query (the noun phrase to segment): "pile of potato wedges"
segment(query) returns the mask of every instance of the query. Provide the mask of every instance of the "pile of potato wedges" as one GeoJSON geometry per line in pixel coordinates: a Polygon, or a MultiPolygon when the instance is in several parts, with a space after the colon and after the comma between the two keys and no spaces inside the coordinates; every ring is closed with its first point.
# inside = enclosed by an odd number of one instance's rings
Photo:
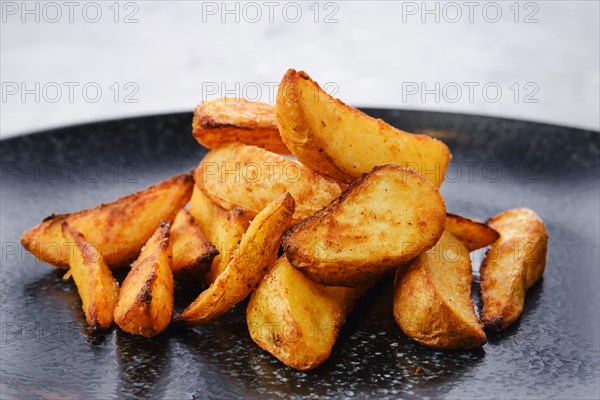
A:
{"type": "Polygon", "coordinates": [[[488,333],[508,328],[522,313],[526,291],[539,280],[545,269],[548,238],[544,222],[531,209],[506,210],[483,223],[449,213],[439,191],[452,156],[446,144],[429,136],[405,132],[368,116],[325,93],[306,73],[289,69],[279,86],[275,105],[230,98],[203,102],[196,108],[192,124],[193,136],[209,151],[193,173],[175,176],[141,191],[91,209],[49,217],[22,235],[22,245],[40,260],[67,271],[66,278],[72,277],[80,296],[85,317],[91,329],[106,329],[114,323],[130,334],[153,337],[173,325],[188,327],[210,323],[249,297],[246,314],[249,333],[254,342],[288,366],[301,370],[314,369],[328,358],[348,314],[369,288],[382,279],[394,285],[393,316],[404,333],[422,345],[436,349],[471,349],[485,345],[488,333]],[[174,285],[178,279],[206,289],[180,314],[174,316],[174,285]],[[470,252],[490,246],[480,269],[482,308],[477,314],[470,294],[473,275],[470,252]],[[130,268],[120,286],[111,272],[114,268],[130,268]]]}

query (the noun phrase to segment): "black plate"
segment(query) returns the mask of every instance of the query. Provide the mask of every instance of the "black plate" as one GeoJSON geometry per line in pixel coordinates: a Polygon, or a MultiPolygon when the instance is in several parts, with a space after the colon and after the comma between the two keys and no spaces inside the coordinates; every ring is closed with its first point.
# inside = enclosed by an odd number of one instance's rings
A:
{"type": "MultiPolygon", "coordinates": [[[[254,344],[247,333],[243,303],[212,325],[185,332],[168,332],[150,340],[131,336],[115,329],[97,336],[87,332],[74,283],[61,281],[61,272],[35,260],[18,246],[20,234],[49,214],[86,208],[148,186],[170,176],[194,168],[205,153],[190,135],[191,113],[170,114],[81,125],[1,141],[2,172],[1,201],[2,268],[1,273],[1,397],[82,398],[159,397],[177,399],[198,397],[359,396],[478,398],[557,398],[595,397],[599,396],[599,132],[494,118],[436,113],[367,109],[369,113],[409,131],[430,133],[443,139],[453,151],[453,162],[442,190],[450,211],[481,219],[512,207],[528,207],[537,211],[546,222],[551,240],[546,276],[528,294],[522,319],[506,332],[489,338],[489,343],[479,352],[436,352],[417,345],[405,337],[392,318],[390,283],[380,285],[363,299],[345,326],[329,360],[315,371],[304,373],[289,369],[254,344]]],[[[178,289],[181,304],[194,293],[178,289]]],[[[476,268],[483,254],[473,253],[476,268]]]]}

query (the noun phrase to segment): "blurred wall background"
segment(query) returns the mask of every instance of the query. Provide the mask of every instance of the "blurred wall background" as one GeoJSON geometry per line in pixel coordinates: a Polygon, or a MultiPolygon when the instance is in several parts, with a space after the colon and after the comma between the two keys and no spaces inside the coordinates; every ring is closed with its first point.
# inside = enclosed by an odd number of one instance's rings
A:
{"type": "Polygon", "coordinates": [[[243,96],[252,100],[273,101],[277,83],[288,68],[304,69],[332,94],[353,105],[464,112],[533,120],[594,129],[600,129],[599,3],[595,1],[487,1],[459,2],[423,1],[225,2],[163,1],[31,2],[2,1],[1,48],[1,71],[2,92],[0,132],[2,137],[73,123],[144,114],[191,110],[200,100],[224,96],[243,96]]]}

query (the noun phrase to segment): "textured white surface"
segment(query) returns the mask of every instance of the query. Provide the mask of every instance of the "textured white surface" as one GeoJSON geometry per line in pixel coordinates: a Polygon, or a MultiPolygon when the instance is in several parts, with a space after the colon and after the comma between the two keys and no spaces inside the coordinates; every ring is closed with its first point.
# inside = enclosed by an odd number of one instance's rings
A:
{"type": "MultiPolygon", "coordinates": [[[[302,16],[297,23],[287,22],[295,16],[292,8],[283,13],[284,2],[274,6],[273,22],[269,21],[267,3],[255,2],[262,13],[261,21],[252,23],[256,10],[243,8],[243,3],[228,3],[229,10],[238,7],[240,21],[236,23],[236,14],[220,15],[222,2],[134,2],[138,23],[122,23],[125,15],[135,10],[120,3],[119,23],[115,23],[112,2],[101,2],[102,16],[97,23],[85,22],[82,9],[87,2],[79,2],[70,24],[67,9],[62,5],[62,18],[56,23],[48,22],[56,14],[39,3],[40,22],[34,22],[34,16],[8,13],[4,1],[1,31],[1,75],[2,85],[1,136],[6,137],[41,129],[81,122],[135,115],[190,110],[202,99],[228,94],[270,100],[274,92],[272,87],[289,67],[306,70],[314,79],[335,91],[336,96],[353,105],[464,112],[527,119],[595,129],[600,129],[599,3],[595,1],[568,1],[532,2],[534,7],[519,3],[519,22],[514,22],[513,1],[499,2],[502,15],[496,24],[486,21],[482,13],[488,2],[477,2],[471,23],[465,2],[456,2],[463,15],[458,22],[452,23],[456,10],[444,9],[444,3],[428,2],[429,9],[440,8],[440,22],[435,21],[435,15],[421,15],[422,2],[331,2],[334,6],[319,5],[319,22],[314,22],[314,1],[302,3],[302,16]],[[102,94],[96,103],[84,99],[81,87],[91,82],[102,88],[102,94]],[[421,84],[434,89],[438,81],[440,100],[432,93],[421,99],[421,84]],[[490,86],[487,99],[481,91],[486,84],[501,88],[502,93],[497,102],[492,102],[496,90],[490,86]],[[22,98],[22,85],[31,89],[40,84],[38,100],[33,93],[22,98]],[[125,96],[134,87],[140,88],[133,97],[138,103],[125,103],[125,96]],[[334,9],[337,23],[324,23],[323,18],[334,9]],[[526,95],[539,88],[533,97],[538,103],[525,103],[526,95]],[[523,23],[523,19],[537,8],[533,23],[523,23]],[[62,89],[62,96],[54,102],[56,85],[62,89]],[[73,98],[64,82],[74,82],[73,98]],[[115,102],[115,81],[121,89],[115,102]],[[515,82],[521,87],[515,103],[515,82]],[[210,16],[206,11],[215,7],[218,14],[210,16]],[[475,85],[472,100],[467,85],[475,85]],[[457,86],[463,91],[455,103],[457,86]],[[420,91],[412,96],[408,90],[416,88],[420,91]],[[129,81],[136,85],[124,87],[129,81]]],[[[488,9],[488,16],[494,17],[494,9],[488,9]]]]}

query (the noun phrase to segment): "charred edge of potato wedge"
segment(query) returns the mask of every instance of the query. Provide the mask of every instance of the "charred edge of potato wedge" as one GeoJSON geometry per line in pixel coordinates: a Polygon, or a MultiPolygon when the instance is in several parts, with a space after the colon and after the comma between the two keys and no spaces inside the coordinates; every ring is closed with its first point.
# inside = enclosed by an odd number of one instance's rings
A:
{"type": "Polygon", "coordinates": [[[209,323],[228,311],[236,304],[246,298],[259,283],[277,258],[277,252],[280,246],[282,233],[289,227],[294,210],[294,198],[288,193],[284,193],[278,199],[271,203],[260,213],[254,219],[242,239],[230,262],[222,273],[218,275],[210,287],[201,293],[194,302],[183,311],[175,320],[177,325],[189,327],[209,323]]]}
{"type": "Polygon", "coordinates": [[[170,178],[137,192],[120,198],[112,202],[102,204],[96,207],[67,214],[53,214],[46,218],[38,225],[24,232],[21,239],[22,246],[40,260],[59,268],[68,268],[68,255],[61,229],[62,223],[66,221],[70,226],[84,234],[88,241],[98,247],[105,261],[110,268],[127,266],[137,258],[144,244],[152,234],[161,220],[172,220],[176,214],[190,199],[194,182],[191,174],[182,174],[170,178]]]}
{"type": "Polygon", "coordinates": [[[170,239],[170,221],[162,221],[160,225],[149,239],[135,263],[123,282],[114,314],[115,323],[123,330],[131,334],[147,337],[153,337],[164,331],[170,323],[172,317],[174,305],[174,283],[171,270],[172,254],[170,239]]]}
{"type": "Polygon", "coordinates": [[[119,291],[119,285],[99,252],[89,243],[85,241],[84,235],[69,226],[67,222],[63,222],[61,226],[64,238],[68,243],[73,243],[73,253],[69,261],[70,268],[69,270],[78,290],[87,323],[92,330],[107,329],[113,324],[113,313],[117,302],[119,291]]]}
{"type": "Polygon", "coordinates": [[[486,247],[492,244],[499,238],[500,234],[494,229],[485,223],[481,222],[462,216],[450,213],[447,213],[446,222],[446,229],[464,245],[469,251],[473,251],[482,248],[486,247]]]}
{"type": "MultiPolygon", "coordinates": [[[[436,244],[444,229],[446,210],[444,201],[436,187],[428,180],[417,172],[400,167],[394,164],[377,165],[369,172],[364,174],[347,187],[341,195],[324,208],[289,228],[284,235],[282,242],[285,253],[290,263],[314,281],[323,285],[353,287],[362,286],[365,282],[374,280],[391,270],[409,261],[436,244]],[[390,170],[400,175],[404,181],[409,177],[422,184],[426,187],[427,192],[433,196],[427,204],[435,204],[431,211],[437,211],[426,216],[432,230],[431,235],[420,235],[414,242],[402,241],[407,245],[403,254],[398,254],[393,257],[388,254],[379,255],[380,259],[375,255],[371,254],[359,262],[326,261],[323,257],[326,251],[317,256],[316,240],[306,245],[297,241],[297,236],[310,229],[314,230],[319,229],[319,225],[325,220],[327,225],[336,224],[327,219],[332,215],[346,205],[347,200],[365,187],[369,190],[368,185],[373,177],[390,170]]],[[[373,205],[370,200],[365,206],[373,205]]],[[[328,236],[328,240],[333,243],[332,238],[328,236]]],[[[356,225],[352,225],[352,229],[357,229],[356,225]]]]}
{"type": "Polygon", "coordinates": [[[358,298],[362,296],[370,285],[359,288],[328,287],[315,283],[291,266],[283,255],[265,276],[250,298],[246,311],[248,328],[252,339],[255,343],[291,368],[304,371],[316,368],[328,358],[337,339],[340,330],[358,298]]]}
{"type": "Polygon", "coordinates": [[[172,250],[173,256],[171,268],[174,275],[179,278],[184,279],[200,279],[210,269],[213,260],[219,253],[215,247],[205,237],[201,229],[194,218],[187,209],[182,209],[176,216],[171,228],[171,232],[172,250]]]}
{"type": "Polygon", "coordinates": [[[452,155],[447,146],[441,141],[426,135],[409,133],[393,127],[380,119],[376,119],[348,105],[325,92],[306,72],[289,69],[281,80],[276,99],[277,122],[282,140],[297,159],[309,168],[320,174],[348,184],[378,164],[394,163],[410,169],[414,169],[431,179],[431,172],[435,171],[432,182],[437,188],[441,186],[452,155]],[[332,138],[333,131],[323,135],[329,125],[345,123],[344,129],[338,129],[336,134],[343,135],[345,142],[336,143],[332,138]],[[365,133],[360,138],[352,133],[357,130],[365,133]],[[307,104],[302,97],[314,99],[312,103],[307,104]],[[369,154],[362,152],[367,141],[369,154]],[[321,118],[320,123],[310,120],[317,117],[321,118]],[[411,145],[406,145],[409,140],[411,145]]]}
{"type": "Polygon", "coordinates": [[[294,160],[258,147],[235,143],[231,143],[209,152],[199,164],[194,174],[196,185],[209,198],[216,204],[227,210],[242,208],[251,219],[284,192],[288,192],[293,196],[297,203],[294,223],[312,214],[325,206],[341,193],[342,187],[339,183],[316,173],[294,160]]]}
{"type": "Polygon", "coordinates": [[[483,308],[481,314],[485,328],[490,332],[502,331],[519,319],[523,310],[527,290],[539,280],[545,271],[548,245],[548,234],[543,220],[532,210],[521,208],[504,211],[486,222],[500,233],[500,238],[491,246],[480,268],[481,279],[480,286],[483,308]]]}
{"type": "Polygon", "coordinates": [[[406,335],[423,345],[434,349],[445,350],[471,349],[483,346],[487,341],[483,326],[477,317],[471,297],[472,271],[468,250],[450,233],[446,230],[435,247],[422,254],[410,263],[404,271],[398,271],[396,275],[393,306],[393,312],[395,320],[406,335]]]}
{"type": "Polygon", "coordinates": [[[289,150],[281,139],[277,125],[275,106],[270,104],[259,102],[251,102],[245,99],[231,98],[215,99],[200,103],[195,109],[192,124],[192,134],[201,145],[210,149],[216,148],[229,143],[242,143],[257,146],[281,154],[290,154],[289,150]]]}

